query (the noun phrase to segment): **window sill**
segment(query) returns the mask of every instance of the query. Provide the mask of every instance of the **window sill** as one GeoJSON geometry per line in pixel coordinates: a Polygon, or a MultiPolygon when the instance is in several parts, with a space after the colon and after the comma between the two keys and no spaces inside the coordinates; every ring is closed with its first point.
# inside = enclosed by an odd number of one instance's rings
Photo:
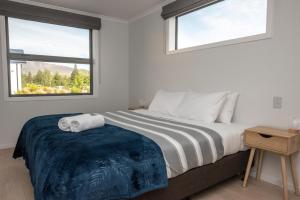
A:
{"type": "Polygon", "coordinates": [[[17,102],[34,101],[51,101],[68,100],[73,100],[90,99],[94,99],[98,98],[98,95],[96,94],[92,94],[94,95],[85,95],[71,96],[73,95],[67,96],[45,96],[27,97],[5,97],[5,101],[13,102],[17,102]]]}
{"type": "Polygon", "coordinates": [[[202,50],[220,47],[224,46],[235,45],[239,44],[252,42],[262,40],[270,39],[272,38],[272,34],[270,33],[263,33],[265,34],[261,34],[247,37],[235,39],[224,41],[208,44],[192,47],[176,50],[167,50],[166,54],[168,55],[172,55],[176,54],[189,52],[194,51],[202,50]]]}

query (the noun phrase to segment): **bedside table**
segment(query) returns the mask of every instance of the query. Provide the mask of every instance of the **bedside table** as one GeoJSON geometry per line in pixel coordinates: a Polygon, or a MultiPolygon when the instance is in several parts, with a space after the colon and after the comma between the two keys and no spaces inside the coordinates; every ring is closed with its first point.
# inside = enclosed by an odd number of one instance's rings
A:
{"type": "Polygon", "coordinates": [[[256,127],[245,130],[245,141],[246,145],[250,147],[251,151],[243,184],[243,187],[246,187],[256,149],[259,150],[256,179],[260,180],[261,169],[265,150],[280,155],[281,161],[281,167],[283,183],[284,200],[288,200],[287,172],[287,167],[286,160],[289,159],[290,163],[294,186],[296,195],[299,195],[299,188],[297,171],[295,159],[295,154],[299,151],[300,147],[300,134],[290,132],[282,130],[266,127],[256,127]]]}
{"type": "Polygon", "coordinates": [[[143,109],[147,109],[147,107],[145,106],[135,106],[137,107],[134,106],[130,106],[129,105],[128,110],[134,110],[143,109]]]}

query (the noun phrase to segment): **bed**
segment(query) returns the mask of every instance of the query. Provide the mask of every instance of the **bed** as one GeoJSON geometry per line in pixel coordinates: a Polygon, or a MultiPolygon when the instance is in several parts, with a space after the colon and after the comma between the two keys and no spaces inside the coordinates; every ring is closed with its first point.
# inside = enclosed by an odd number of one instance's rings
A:
{"type": "Polygon", "coordinates": [[[36,199],[92,199],[134,199],[138,200],[155,199],[182,199],[231,177],[243,173],[249,153],[243,145],[243,132],[247,127],[235,124],[202,124],[198,122],[173,118],[152,113],[147,110],[139,110],[135,111],[123,111],[103,113],[106,123],[105,127],[91,130],[77,134],[64,133],[58,129],[57,123],[60,118],[68,115],[54,115],[35,118],[26,123],[20,135],[14,154],[14,158],[23,157],[30,172],[36,199]]]}
{"type": "Polygon", "coordinates": [[[247,163],[250,152],[248,150],[246,151],[238,152],[238,153],[224,157],[219,161],[215,163],[196,168],[189,171],[184,174],[174,178],[169,179],[169,186],[165,189],[156,190],[145,194],[135,199],[136,200],[170,200],[168,199],[177,200],[188,199],[192,196],[206,189],[222,182],[233,177],[238,176],[243,179],[247,163]]]}
{"type": "MultiPolygon", "coordinates": [[[[136,200],[162,200],[169,199],[176,200],[187,199],[193,195],[219,183],[235,176],[239,176],[243,178],[245,170],[247,166],[248,158],[250,153],[244,145],[244,130],[248,128],[248,126],[237,124],[231,124],[217,123],[207,124],[191,120],[186,120],[180,119],[180,121],[189,124],[203,126],[215,130],[221,134],[224,147],[224,157],[216,162],[192,169],[187,172],[177,176],[169,178],[169,184],[167,188],[154,191],[145,194],[135,199],[136,200]]],[[[177,121],[179,120],[176,118],[160,114],[143,109],[137,110],[135,112],[155,117],[177,121]]]]}

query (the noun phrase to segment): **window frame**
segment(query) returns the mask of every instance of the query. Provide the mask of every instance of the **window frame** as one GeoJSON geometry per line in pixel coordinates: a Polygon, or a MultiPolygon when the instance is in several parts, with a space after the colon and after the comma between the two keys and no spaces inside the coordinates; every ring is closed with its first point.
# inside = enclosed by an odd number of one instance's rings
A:
{"type": "MultiPolygon", "coordinates": [[[[91,64],[90,69],[90,80],[91,88],[90,93],[68,94],[45,94],[38,95],[40,94],[26,95],[10,95],[11,91],[10,90],[10,68],[8,56],[8,52],[9,48],[8,43],[9,42],[7,24],[6,16],[0,15],[0,57],[2,61],[2,68],[4,92],[4,101],[45,101],[66,100],[87,99],[91,99],[98,98],[98,92],[100,81],[99,74],[100,62],[99,52],[100,44],[100,38],[101,32],[98,30],[90,30],[90,56],[89,60],[91,64]]],[[[65,61],[66,63],[70,63],[69,57],[62,57],[64,59],[67,58],[65,61]]],[[[45,57],[59,58],[60,60],[61,57],[53,56],[45,56],[45,57]]],[[[38,57],[44,58],[44,56],[37,56],[38,57]]],[[[39,58],[35,61],[40,60],[39,58]]],[[[28,21],[33,21],[32,19],[28,21]]]]}
{"type": "Polygon", "coordinates": [[[178,48],[178,18],[180,17],[196,11],[202,8],[196,8],[194,9],[178,15],[165,20],[165,50],[167,55],[171,55],[175,54],[188,52],[213,48],[225,46],[251,42],[255,41],[268,39],[272,38],[273,34],[273,24],[274,0],[267,0],[267,16],[266,33],[259,34],[250,36],[237,38],[223,41],[200,45],[179,49],[178,48]]]}
{"type": "MultiPolygon", "coordinates": [[[[5,94],[4,96],[6,101],[16,101],[39,100],[54,100],[75,99],[98,98],[98,73],[99,63],[98,57],[99,49],[99,38],[100,34],[99,30],[95,30],[89,29],[89,51],[90,58],[79,58],[65,57],[53,56],[37,55],[25,54],[9,53],[9,31],[8,18],[10,17],[0,15],[0,37],[1,44],[3,72],[4,90],[5,94]],[[29,61],[52,62],[68,63],[83,64],[90,64],[90,93],[80,93],[58,94],[39,94],[17,95],[11,94],[10,60],[13,58],[23,61],[29,61]]],[[[33,21],[32,19],[27,21],[33,21]]]]}

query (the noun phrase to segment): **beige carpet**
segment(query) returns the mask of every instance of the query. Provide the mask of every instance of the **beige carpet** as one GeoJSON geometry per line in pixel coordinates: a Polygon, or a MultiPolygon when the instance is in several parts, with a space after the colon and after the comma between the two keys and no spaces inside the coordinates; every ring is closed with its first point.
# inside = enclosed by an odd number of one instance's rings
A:
{"type": "MultiPolygon", "coordinates": [[[[0,200],[34,200],[32,187],[27,170],[22,159],[15,160],[11,158],[13,150],[9,149],[10,150],[0,150],[0,200]]],[[[242,182],[239,179],[235,178],[203,192],[197,195],[196,195],[191,199],[196,200],[282,200],[281,188],[267,183],[259,182],[252,180],[250,180],[249,188],[245,189],[241,187],[242,182]]],[[[292,194],[290,194],[290,200],[300,200],[300,197],[296,197],[292,194]]]]}

